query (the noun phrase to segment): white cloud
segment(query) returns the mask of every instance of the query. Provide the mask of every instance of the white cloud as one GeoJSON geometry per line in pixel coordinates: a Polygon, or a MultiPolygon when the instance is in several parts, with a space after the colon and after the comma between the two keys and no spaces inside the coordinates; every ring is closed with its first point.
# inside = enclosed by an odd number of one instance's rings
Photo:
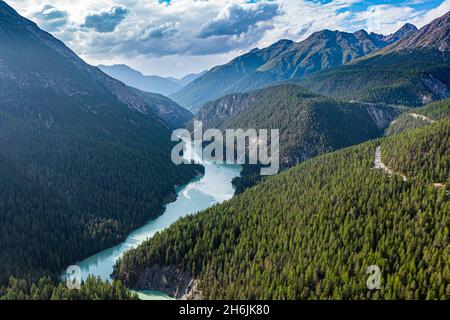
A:
{"type": "Polygon", "coordinates": [[[436,8],[429,11],[428,11],[420,21],[418,21],[418,26],[422,27],[423,26],[440,17],[450,11],[450,0],[445,0],[441,5],[436,8]]]}
{"type": "Polygon", "coordinates": [[[67,24],[68,20],[68,14],[65,10],[60,10],[51,5],[46,4],[38,11],[33,14],[33,16],[41,26],[45,29],[50,32],[59,30],[67,24]]]}
{"type": "Polygon", "coordinates": [[[414,9],[413,3],[421,0],[403,0],[397,5],[377,5],[368,7],[365,11],[352,11],[353,4],[363,4],[364,0],[335,0],[325,4],[310,0],[260,0],[256,1],[240,0],[171,0],[170,4],[156,0],[45,0],[44,3],[33,0],[5,0],[22,14],[35,21],[42,27],[64,41],[90,63],[105,63],[109,61],[129,63],[147,73],[180,75],[187,72],[200,71],[214,63],[223,63],[232,57],[257,46],[265,47],[282,38],[287,38],[297,41],[302,40],[312,33],[326,28],[353,32],[364,28],[371,32],[390,33],[401,27],[404,23],[409,22],[422,26],[450,10],[450,0],[446,0],[436,9],[426,12],[414,9]],[[122,13],[118,20],[111,8],[126,8],[126,16],[122,13]],[[44,5],[49,5],[46,19],[43,11],[44,5]],[[67,12],[67,17],[57,17],[57,13],[67,12]],[[186,70],[179,67],[180,62],[186,70]]]}
{"type": "Polygon", "coordinates": [[[407,23],[415,23],[419,17],[423,15],[423,11],[416,11],[411,7],[405,6],[401,7],[389,5],[372,5],[364,12],[357,14],[354,21],[359,23],[371,32],[385,34],[389,34],[393,33],[407,23]]]}
{"type": "Polygon", "coordinates": [[[263,3],[241,4],[231,4],[225,7],[215,18],[210,20],[203,24],[199,32],[199,37],[204,38],[215,36],[225,36],[240,35],[249,32],[250,29],[255,29],[258,23],[271,20],[274,17],[279,14],[278,8],[279,8],[278,4],[273,2],[261,2],[263,3]]]}

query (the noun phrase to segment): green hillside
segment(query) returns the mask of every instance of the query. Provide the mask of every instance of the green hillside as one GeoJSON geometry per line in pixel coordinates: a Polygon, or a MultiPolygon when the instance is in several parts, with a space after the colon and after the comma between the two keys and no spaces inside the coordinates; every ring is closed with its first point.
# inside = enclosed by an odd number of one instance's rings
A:
{"type": "Polygon", "coordinates": [[[446,99],[429,104],[423,107],[415,108],[406,110],[395,119],[389,126],[386,130],[386,135],[391,135],[400,133],[409,130],[422,127],[428,125],[433,122],[450,116],[450,99],[446,99]]]}
{"type": "Polygon", "coordinates": [[[295,79],[320,71],[335,68],[348,63],[358,58],[365,56],[417,32],[417,27],[407,24],[395,33],[388,36],[372,33],[370,34],[363,30],[352,33],[328,30],[323,30],[313,33],[306,39],[298,43],[283,39],[266,48],[260,49],[256,48],[245,54],[234,59],[227,64],[215,67],[178,92],[171,96],[177,102],[195,112],[205,103],[230,93],[237,92],[244,92],[270,85],[282,80],[295,79]]]}
{"type": "MultiPolygon", "coordinates": [[[[379,137],[383,134],[384,130],[399,112],[396,108],[379,105],[368,105],[344,102],[314,94],[296,85],[287,84],[270,87],[247,93],[229,95],[207,104],[197,113],[196,119],[203,122],[204,128],[233,129],[280,129],[280,165],[283,170],[318,155],[346,147],[379,137]]],[[[259,180],[259,166],[246,166],[241,177],[234,181],[237,188],[237,193],[259,180]]]]}
{"type": "Polygon", "coordinates": [[[427,127],[421,130],[409,131],[404,134],[393,139],[388,139],[382,144],[383,158],[386,164],[395,171],[417,180],[417,183],[430,184],[439,183],[450,187],[450,128],[445,121],[443,122],[438,122],[430,127],[427,127]]]}
{"type": "Polygon", "coordinates": [[[343,99],[370,102],[414,106],[419,106],[426,103],[449,97],[450,79],[450,52],[424,48],[419,49],[382,53],[357,61],[352,64],[336,69],[311,76],[299,81],[300,85],[304,86],[314,92],[343,99]]]}
{"type": "Polygon", "coordinates": [[[448,157],[448,142],[450,123],[448,119],[422,129],[362,144],[306,161],[292,169],[270,178],[226,203],[209,209],[197,215],[184,218],[139,247],[127,253],[116,267],[115,276],[132,288],[167,290],[172,286],[148,280],[164,276],[170,279],[180,277],[196,280],[194,285],[177,289],[190,291],[191,297],[218,299],[450,299],[450,248],[449,237],[450,215],[450,198],[443,189],[435,188],[430,182],[437,178],[442,179],[449,176],[448,157]],[[384,154],[382,160],[394,164],[392,156],[405,161],[397,167],[410,176],[405,183],[399,175],[389,176],[386,172],[374,168],[375,148],[381,145],[384,151],[396,149],[394,153],[384,154]],[[372,291],[366,289],[367,269],[371,265],[378,265],[381,270],[381,289],[372,291]],[[430,164],[422,164],[425,157],[430,164]],[[428,150],[426,155],[419,150],[428,150]],[[167,269],[173,272],[170,278],[167,269]]]}

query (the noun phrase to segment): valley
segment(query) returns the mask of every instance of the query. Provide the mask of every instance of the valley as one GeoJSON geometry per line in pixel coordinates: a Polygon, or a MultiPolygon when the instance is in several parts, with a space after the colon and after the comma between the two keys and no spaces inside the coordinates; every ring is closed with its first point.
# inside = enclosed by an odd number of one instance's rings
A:
{"type": "MultiPolygon", "coordinates": [[[[231,182],[234,178],[239,176],[241,169],[240,165],[219,165],[203,161],[197,155],[196,159],[204,168],[204,175],[196,178],[188,184],[177,189],[177,197],[175,201],[166,205],[163,214],[157,218],[148,221],[146,225],[134,231],[128,235],[126,240],[120,244],[112,248],[103,251],[80,262],[76,263],[81,269],[82,280],[86,280],[91,275],[98,277],[109,282],[112,273],[114,265],[121,256],[128,251],[138,246],[143,242],[154,236],[158,232],[162,231],[178,220],[185,216],[195,214],[208,208],[216,204],[219,204],[233,197],[234,193],[234,189],[231,182]]],[[[141,292],[141,298],[160,298],[164,296],[153,291],[150,295],[141,292]]],[[[193,149],[193,146],[186,143],[185,154],[190,154],[188,149],[193,149]]],[[[164,288],[162,280],[158,278],[161,282],[161,288],[152,288],[155,290],[164,288]]]]}
{"type": "Polygon", "coordinates": [[[125,254],[116,267],[115,277],[133,288],[149,288],[152,268],[170,267],[190,275],[197,280],[196,290],[191,291],[192,296],[205,299],[444,299],[448,294],[448,233],[450,200],[445,192],[432,187],[431,181],[448,180],[450,123],[448,119],[404,134],[366,143],[312,159],[276,176],[267,179],[221,206],[211,208],[195,216],[182,219],[166,231],[125,254]],[[381,291],[366,291],[365,265],[378,264],[383,271],[381,291]],[[387,174],[383,171],[373,169],[375,149],[381,144],[383,150],[393,151],[382,155],[382,161],[397,172],[405,173],[410,179],[404,182],[401,176],[387,174]],[[417,153],[416,148],[429,151],[425,153],[417,153]],[[425,160],[427,166],[419,165],[425,160]]]}
{"type": "Polygon", "coordinates": [[[171,145],[170,140],[171,128],[189,120],[192,114],[167,98],[137,91],[104,74],[98,69],[87,64],[60,41],[38,28],[36,24],[22,17],[4,2],[0,0],[0,107],[0,165],[2,176],[0,210],[0,241],[3,248],[0,253],[0,284],[5,285],[10,277],[18,276],[29,279],[58,274],[73,262],[123,241],[127,234],[163,212],[164,205],[175,198],[175,185],[185,184],[203,170],[201,166],[176,166],[170,162],[171,145]]]}
{"type": "MultiPolygon", "coordinates": [[[[136,18],[138,11],[129,11],[125,6],[86,15],[84,25],[48,4],[43,9],[46,15],[24,10],[27,18],[0,0],[0,245],[0,300],[450,300],[450,11],[417,26],[399,18],[385,35],[354,28],[350,31],[311,28],[298,42],[283,38],[271,28],[262,11],[277,6],[276,2],[250,2],[230,5],[199,28],[187,46],[179,33],[184,23],[150,25],[139,31],[142,25],[126,22],[136,18]],[[178,165],[173,153],[176,149],[177,128],[194,137],[194,121],[202,122],[202,130],[213,129],[224,137],[227,130],[279,130],[279,144],[264,146],[279,163],[279,173],[262,177],[263,164],[217,164],[196,153],[194,161],[178,165]],[[159,76],[148,67],[141,72],[125,64],[143,66],[142,61],[160,62],[156,69],[190,68],[200,58],[204,71],[179,77],[159,76]],[[103,41],[91,42],[90,47],[128,48],[119,65],[116,51],[88,56],[88,39],[94,35],[103,41]],[[75,264],[81,269],[81,287],[75,290],[65,283],[65,268],[75,264]],[[243,12],[259,16],[250,26],[224,25],[223,21],[243,12]],[[63,23],[77,35],[71,38],[56,29],[48,33],[43,18],[63,23]],[[380,270],[380,287],[371,290],[367,281],[369,265],[380,270]],[[270,42],[254,40],[246,33],[259,31],[271,35],[270,42]],[[205,70],[204,66],[212,64],[211,52],[229,61],[205,70]],[[98,68],[80,58],[89,56],[98,68]],[[107,26],[98,24],[101,18],[107,18],[107,26]],[[65,42],[75,46],[79,56],[65,42]],[[231,41],[215,42],[223,37],[231,41]]],[[[247,148],[264,145],[258,137],[241,143],[247,148]]],[[[167,13],[179,3],[153,2],[167,13]]],[[[188,138],[184,139],[184,158],[195,149],[188,138]]],[[[283,10],[274,10],[273,16],[284,14],[283,10]]]]}

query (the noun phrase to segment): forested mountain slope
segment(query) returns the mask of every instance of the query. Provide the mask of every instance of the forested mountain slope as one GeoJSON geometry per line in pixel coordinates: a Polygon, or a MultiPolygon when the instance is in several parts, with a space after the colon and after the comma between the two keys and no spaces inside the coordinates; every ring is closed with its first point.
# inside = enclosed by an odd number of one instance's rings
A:
{"type": "Polygon", "coordinates": [[[386,135],[391,135],[401,133],[401,132],[425,126],[436,121],[450,116],[450,99],[446,99],[432,103],[431,103],[423,107],[415,108],[406,110],[393,121],[386,130],[386,135]]]}
{"type": "Polygon", "coordinates": [[[256,49],[236,58],[224,65],[215,67],[183,89],[171,96],[175,101],[188,108],[195,113],[203,104],[229,93],[249,91],[281,80],[296,79],[312,73],[337,67],[362,57],[412,34],[418,30],[408,23],[396,33],[388,36],[370,33],[363,30],[354,33],[326,30],[314,33],[304,41],[297,43],[287,40],[282,40],[265,49],[256,49]]]}
{"type": "MultiPolygon", "coordinates": [[[[364,104],[344,102],[314,94],[296,85],[287,84],[270,87],[247,93],[229,95],[207,104],[197,113],[196,119],[202,121],[204,128],[217,128],[223,131],[227,129],[278,129],[280,133],[280,164],[282,169],[288,168],[314,156],[346,147],[379,137],[383,134],[384,130],[399,112],[396,108],[373,104],[364,104]]],[[[238,192],[260,180],[258,166],[245,166],[242,176],[234,181],[238,192]]]]}
{"type": "Polygon", "coordinates": [[[433,185],[433,184],[445,186],[445,189],[450,191],[450,128],[447,120],[438,122],[421,130],[409,131],[393,139],[387,139],[382,145],[383,159],[387,166],[395,171],[400,173],[417,183],[433,185]]]}
{"type": "Polygon", "coordinates": [[[177,129],[183,127],[187,123],[192,120],[193,116],[191,112],[184,108],[178,105],[177,103],[163,95],[141,91],[134,88],[130,87],[126,89],[128,89],[130,93],[136,96],[144,105],[148,107],[151,112],[155,114],[165,122],[169,129],[177,129]]]}
{"type": "Polygon", "coordinates": [[[149,93],[144,99],[137,91],[128,87],[121,82],[108,76],[99,69],[87,64],[61,42],[49,34],[38,28],[36,24],[20,16],[4,2],[0,0],[0,76],[2,90],[0,97],[2,103],[14,103],[10,99],[17,98],[16,88],[34,90],[35,96],[22,97],[26,103],[51,103],[36,93],[43,87],[47,89],[48,95],[70,96],[81,101],[86,104],[86,100],[96,95],[101,96],[107,95],[126,107],[154,118],[159,118],[166,124],[175,122],[178,127],[190,120],[191,114],[186,110],[167,98],[161,99],[159,95],[154,95],[157,103],[148,99],[149,93]],[[163,107],[164,113],[159,112],[163,107]]]}
{"type": "Polygon", "coordinates": [[[450,12],[437,19],[414,34],[369,56],[357,60],[343,67],[313,75],[301,80],[300,84],[318,93],[344,99],[373,102],[379,102],[417,106],[438,100],[450,97],[450,12]]]}
{"type": "Polygon", "coordinates": [[[419,106],[434,101],[450,97],[450,52],[440,52],[436,50],[423,48],[409,51],[395,52],[390,52],[371,57],[357,63],[300,80],[299,84],[315,92],[325,95],[351,100],[412,106],[419,106]]]}
{"type": "Polygon", "coordinates": [[[446,119],[422,129],[366,143],[309,160],[290,170],[270,178],[226,203],[181,220],[142,245],[126,254],[116,266],[115,276],[134,288],[165,290],[179,297],[186,293],[193,298],[232,299],[450,299],[450,248],[449,237],[450,215],[450,198],[444,189],[435,188],[431,182],[436,179],[442,180],[450,175],[448,163],[450,119],[446,119]],[[406,182],[398,175],[390,176],[383,171],[374,168],[375,149],[381,145],[383,150],[395,150],[393,154],[383,155],[383,161],[394,165],[410,176],[406,182]],[[367,289],[367,267],[377,264],[381,271],[381,289],[372,291],[367,289]]]}
{"type": "MultiPolygon", "coordinates": [[[[10,7],[0,0],[0,247],[0,285],[11,275],[32,276],[53,272],[59,273],[69,265],[118,242],[129,232],[162,212],[163,205],[174,196],[174,186],[187,182],[195,174],[196,166],[174,166],[170,160],[171,149],[169,124],[142,99],[129,88],[85,63],[62,43],[40,29],[33,23],[21,17],[10,7]]],[[[158,101],[155,105],[165,104],[158,101]]]]}

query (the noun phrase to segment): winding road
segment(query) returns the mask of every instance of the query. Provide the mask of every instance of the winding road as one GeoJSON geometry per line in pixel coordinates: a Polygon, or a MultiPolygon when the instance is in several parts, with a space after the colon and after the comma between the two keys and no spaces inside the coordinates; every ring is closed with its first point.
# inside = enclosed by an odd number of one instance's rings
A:
{"type": "Polygon", "coordinates": [[[381,155],[381,146],[378,146],[376,149],[375,154],[375,158],[374,162],[376,170],[377,169],[382,170],[389,174],[390,176],[394,175],[398,175],[402,177],[403,181],[408,181],[408,179],[404,174],[398,173],[397,173],[393,170],[387,166],[382,162],[381,155]]]}
{"type": "MultiPolygon", "coordinates": [[[[382,170],[389,174],[390,176],[395,175],[401,176],[404,182],[408,182],[408,177],[405,175],[401,173],[396,172],[387,166],[382,162],[381,155],[381,146],[376,147],[374,163],[375,165],[375,169],[377,169],[382,170]]],[[[433,185],[436,189],[443,190],[445,191],[447,196],[450,198],[450,191],[445,189],[446,188],[445,184],[441,183],[433,183],[433,185]]]]}
{"type": "Polygon", "coordinates": [[[423,115],[418,114],[414,113],[408,113],[408,114],[417,119],[423,120],[423,121],[431,123],[434,123],[435,121],[423,115]]]}

